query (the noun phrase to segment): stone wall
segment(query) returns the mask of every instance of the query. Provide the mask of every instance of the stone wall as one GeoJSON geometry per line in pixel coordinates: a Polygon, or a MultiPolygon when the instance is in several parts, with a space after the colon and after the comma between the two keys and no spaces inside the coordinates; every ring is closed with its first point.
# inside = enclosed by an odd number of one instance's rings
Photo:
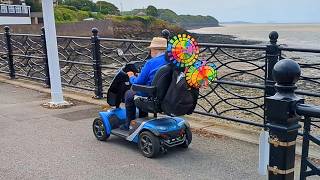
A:
{"type": "MultiPolygon", "coordinates": [[[[100,37],[113,37],[114,34],[113,29],[113,24],[111,20],[100,20],[98,21],[86,21],[71,23],[62,24],[58,24],[56,25],[57,31],[57,35],[64,36],[92,36],[91,29],[94,27],[98,28],[100,37]]],[[[40,34],[41,32],[41,27],[43,27],[43,24],[34,24],[30,25],[9,25],[10,29],[12,33],[31,34],[40,34]]],[[[4,32],[4,25],[0,25],[0,32],[4,32]]]]}

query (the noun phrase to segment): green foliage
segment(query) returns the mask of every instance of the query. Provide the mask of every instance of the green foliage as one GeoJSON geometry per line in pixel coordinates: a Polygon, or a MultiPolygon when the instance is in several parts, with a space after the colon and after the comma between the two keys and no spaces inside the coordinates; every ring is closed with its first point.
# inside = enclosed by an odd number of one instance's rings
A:
{"type": "Polygon", "coordinates": [[[89,0],[65,0],[63,3],[63,5],[73,6],[79,10],[90,11],[94,11],[98,10],[96,8],[96,4],[89,0]]]}
{"type": "Polygon", "coordinates": [[[55,20],[57,23],[76,22],[84,20],[82,19],[91,18],[100,19],[104,19],[105,17],[99,13],[95,14],[92,13],[87,11],[77,10],[73,10],[68,7],[64,6],[57,6],[54,11],[55,13],[55,20]]]}
{"type": "Polygon", "coordinates": [[[145,25],[150,25],[151,23],[156,21],[156,18],[149,16],[114,16],[115,19],[121,21],[139,21],[143,23],[145,25]]]}
{"type": "Polygon", "coordinates": [[[158,10],[159,12],[159,18],[166,21],[173,23],[178,23],[179,21],[179,15],[178,15],[173,11],[169,9],[160,9],[158,10]]]}
{"type": "Polygon", "coordinates": [[[157,17],[159,14],[158,13],[158,9],[156,7],[149,5],[151,6],[148,6],[146,10],[146,14],[149,16],[157,17]]]}
{"type": "Polygon", "coordinates": [[[32,12],[42,12],[42,7],[41,3],[36,3],[32,0],[26,0],[25,3],[32,8],[29,10],[32,12]]]}
{"type": "Polygon", "coordinates": [[[60,5],[57,7],[61,8],[65,8],[75,11],[79,10],[76,8],[77,7],[67,5],[60,5]]]}
{"type": "Polygon", "coordinates": [[[106,16],[104,14],[100,13],[95,13],[89,12],[89,17],[92,18],[99,20],[102,20],[106,18],[106,16]]]}
{"type": "Polygon", "coordinates": [[[120,11],[119,10],[114,4],[104,1],[97,1],[96,4],[97,10],[103,14],[114,15],[120,15],[120,11]]]}
{"type": "Polygon", "coordinates": [[[57,23],[66,22],[74,22],[78,21],[77,16],[77,12],[73,10],[67,8],[61,7],[56,7],[54,10],[55,16],[55,20],[57,23]]]}
{"type": "Polygon", "coordinates": [[[178,15],[174,12],[172,10],[166,9],[160,9],[159,12],[160,15],[159,18],[167,21],[173,23],[177,23],[181,25],[182,26],[218,26],[219,24],[219,23],[214,17],[210,16],[205,16],[197,15],[199,16],[189,15],[178,15]]]}

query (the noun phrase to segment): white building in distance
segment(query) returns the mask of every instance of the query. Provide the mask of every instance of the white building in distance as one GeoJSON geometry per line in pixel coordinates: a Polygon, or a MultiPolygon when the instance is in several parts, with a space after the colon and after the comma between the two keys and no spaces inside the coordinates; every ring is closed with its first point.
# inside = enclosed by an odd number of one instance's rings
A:
{"type": "Polygon", "coordinates": [[[12,1],[2,0],[0,0],[0,25],[20,24],[31,24],[31,17],[30,10],[30,6],[22,5],[12,5],[12,1]]]}

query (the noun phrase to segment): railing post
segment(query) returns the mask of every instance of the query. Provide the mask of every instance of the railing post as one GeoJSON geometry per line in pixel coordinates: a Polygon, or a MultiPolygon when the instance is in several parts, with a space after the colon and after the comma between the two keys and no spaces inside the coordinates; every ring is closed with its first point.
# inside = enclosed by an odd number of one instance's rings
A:
{"type": "Polygon", "coordinates": [[[103,91],[102,76],[101,61],[100,46],[100,42],[98,34],[98,30],[97,28],[93,28],[92,30],[92,34],[93,34],[91,38],[92,51],[93,63],[94,73],[95,91],[95,97],[93,98],[99,99],[103,98],[103,91]]]}
{"type": "Polygon", "coordinates": [[[280,61],[275,65],[272,73],[275,81],[276,95],[266,98],[266,115],[268,122],[267,126],[269,129],[270,139],[269,137],[270,150],[269,148],[270,153],[268,170],[269,180],[294,180],[295,149],[296,145],[296,140],[300,126],[298,123],[301,118],[295,113],[295,107],[297,103],[303,103],[303,99],[295,95],[294,91],[296,88],[295,84],[299,79],[301,72],[299,65],[294,61],[289,59],[285,59],[280,61]]]}
{"type": "Polygon", "coordinates": [[[9,68],[9,75],[11,79],[15,79],[15,70],[14,66],[13,57],[12,44],[11,39],[10,28],[7,26],[4,27],[6,40],[7,52],[7,56],[9,68]]]}
{"type": "Polygon", "coordinates": [[[51,84],[50,81],[50,77],[49,68],[48,61],[47,48],[46,44],[45,29],[43,26],[41,29],[42,35],[41,33],[41,37],[43,50],[44,59],[43,57],[44,63],[43,61],[44,65],[45,77],[45,81],[46,87],[50,88],[51,84]]]}
{"type": "MultiPolygon", "coordinates": [[[[277,32],[276,31],[272,31],[269,35],[270,43],[271,44],[267,45],[266,55],[265,76],[265,97],[273,96],[275,93],[276,92],[274,87],[275,83],[274,79],[273,81],[272,71],[276,63],[279,61],[280,57],[280,52],[278,44],[277,46],[277,41],[279,36],[277,32]]],[[[266,118],[264,118],[264,124],[268,123],[267,122],[266,118]]]]}

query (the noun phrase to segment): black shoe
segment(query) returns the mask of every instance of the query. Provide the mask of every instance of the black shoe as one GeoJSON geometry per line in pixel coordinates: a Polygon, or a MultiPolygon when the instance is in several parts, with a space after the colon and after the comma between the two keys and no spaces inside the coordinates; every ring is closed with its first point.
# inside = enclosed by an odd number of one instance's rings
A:
{"type": "Polygon", "coordinates": [[[120,129],[125,131],[129,131],[129,127],[126,125],[124,124],[120,126],[120,129]]]}

